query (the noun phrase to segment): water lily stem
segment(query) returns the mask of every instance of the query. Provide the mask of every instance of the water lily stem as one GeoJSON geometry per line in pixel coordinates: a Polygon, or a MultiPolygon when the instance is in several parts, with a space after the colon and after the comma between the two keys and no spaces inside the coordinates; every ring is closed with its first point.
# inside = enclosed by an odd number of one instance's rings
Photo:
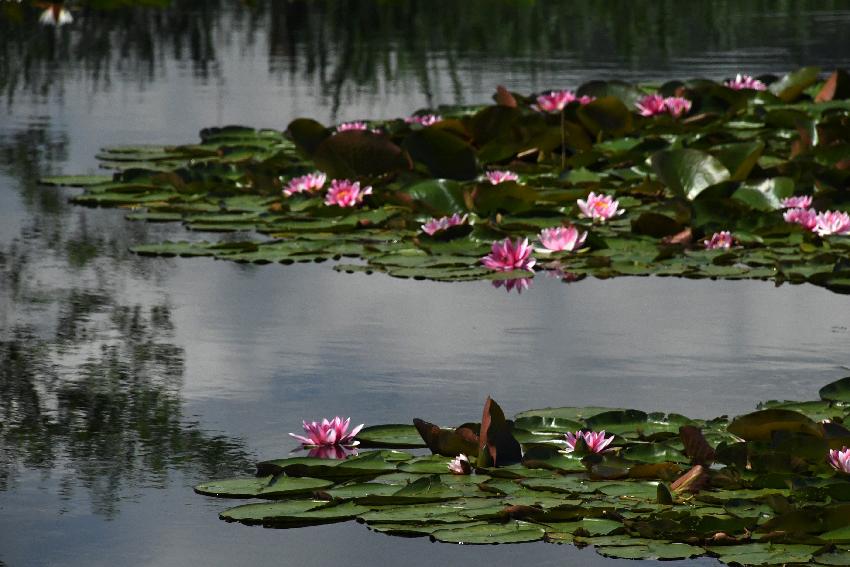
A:
{"type": "Polygon", "coordinates": [[[561,115],[561,142],[562,140],[561,149],[561,169],[563,170],[565,167],[565,113],[562,108],[561,115]]]}

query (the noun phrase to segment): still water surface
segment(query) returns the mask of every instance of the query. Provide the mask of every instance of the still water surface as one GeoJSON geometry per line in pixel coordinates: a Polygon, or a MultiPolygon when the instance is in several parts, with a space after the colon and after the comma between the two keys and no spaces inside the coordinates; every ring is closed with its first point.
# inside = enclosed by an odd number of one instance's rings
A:
{"type": "Polygon", "coordinates": [[[74,24],[59,30],[38,28],[35,8],[0,11],[0,382],[0,562],[9,565],[229,565],[246,561],[276,565],[462,564],[618,565],[587,550],[543,544],[469,548],[382,536],[354,523],[292,530],[268,530],[221,523],[216,516],[228,503],[194,495],[190,486],[208,478],[251,472],[254,460],[282,456],[294,447],[286,432],[299,430],[301,419],[350,414],[357,423],[405,422],[416,416],[447,424],[477,419],[484,396],[493,395],[509,413],[549,405],[604,405],[679,412],[699,418],[747,412],[761,399],[811,399],[822,384],[847,374],[850,318],[846,297],[810,286],[636,278],[566,284],[540,277],[522,296],[483,283],[444,284],[335,273],[328,265],[244,266],[203,259],[139,259],[126,251],[133,244],[186,236],[179,227],[126,222],[122,211],[78,208],[66,203],[70,192],[37,187],[37,177],[58,172],[95,172],[97,148],[114,144],[192,142],[202,127],[231,123],[280,128],[299,115],[330,121],[401,116],[426,105],[486,102],[497,83],[527,92],[609,77],[642,80],[786,71],[802,64],[850,67],[850,46],[839,40],[850,22],[850,2],[696,2],[684,15],[674,3],[484,3],[259,2],[253,7],[221,2],[180,2],[167,9],[79,10],[74,24]]]}

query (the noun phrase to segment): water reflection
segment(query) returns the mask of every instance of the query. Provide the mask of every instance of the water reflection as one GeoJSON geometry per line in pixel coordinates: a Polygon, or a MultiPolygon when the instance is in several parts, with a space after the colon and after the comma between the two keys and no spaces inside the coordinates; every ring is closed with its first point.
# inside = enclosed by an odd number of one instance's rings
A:
{"type": "Polygon", "coordinates": [[[330,108],[332,116],[365,93],[382,94],[402,91],[423,93],[429,106],[442,102],[470,103],[469,93],[487,74],[524,80],[527,84],[507,83],[527,91],[537,78],[561,70],[562,81],[573,80],[576,69],[587,75],[660,77],[667,70],[682,70],[690,76],[705,74],[717,77],[743,70],[753,73],[783,70],[800,64],[846,65],[850,59],[850,45],[837,41],[850,19],[843,0],[777,2],[720,0],[692,2],[687,11],[670,1],[642,5],[625,0],[606,2],[525,2],[510,0],[360,2],[351,0],[231,3],[217,1],[179,0],[156,7],[140,7],[124,1],[79,2],[72,25],[38,30],[39,9],[34,4],[7,2],[0,4],[0,89],[10,103],[22,94],[62,96],[63,84],[83,72],[95,90],[106,91],[128,78],[143,88],[170,72],[161,62],[171,57],[191,64],[193,74],[205,82],[227,82],[222,66],[232,45],[244,54],[266,49],[267,73],[279,83],[314,85],[321,104],[330,108]]]}
{"type": "Polygon", "coordinates": [[[1,141],[0,154],[13,157],[0,174],[0,183],[14,183],[34,214],[21,225],[19,236],[0,246],[0,363],[0,491],[8,490],[25,469],[40,471],[58,485],[63,499],[70,499],[76,489],[88,492],[95,513],[113,518],[125,496],[144,486],[167,486],[170,471],[185,471],[199,479],[252,470],[249,457],[240,441],[208,432],[184,415],[181,394],[185,362],[184,348],[175,344],[171,308],[167,302],[123,302],[115,288],[116,279],[108,275],[113,269],[132,271],[123,245],[110,241],[122,232],[111,226],[109,232],[90,226],[87,218],[68,214],[62,195],[33,188],[38,170],[44,170],[44,153],[63,153],[62,140],[46,143],[45,132],[34,129],[1,141]]]}

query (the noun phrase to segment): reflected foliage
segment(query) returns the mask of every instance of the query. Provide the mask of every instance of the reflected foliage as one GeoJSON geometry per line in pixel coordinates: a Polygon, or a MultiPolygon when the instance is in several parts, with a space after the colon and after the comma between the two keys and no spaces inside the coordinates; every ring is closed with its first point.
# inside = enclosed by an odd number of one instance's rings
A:
{"type": "Polygon", "coordinates": [[[825,64],[847,60],[846,44],[830,40],[846,24],[835,18],[845,6],[841,1],[778,2],[721,0],[693,2],[686,11],[669,1],[640,5],[624,0],[603,3],[511,0],[360,2],[315,1],[236,3],[194,0],[154,1],[97,1],[70,3],[75,23],[57,30],[38,26],[39,9],[27,3],[0,2],[0,89],[11,101],[19,93],[62,95],[63,80],[82,69],[97,90],[109,90],[118,76],[132,75],[143,88],[165,70],[159,63],[168,55],[190,63],[196,77],[219,80],[227,49],[268,48],[270,75],[314,83],[335,114],[342,104],[367,93],[376,94],[389,87],[424,92],[432,105],[441,94],[452,92],[452,102],[464,103],[464,87],[491,66],[503,72],[520,71],[531,75],[558,67],[557,59],[573,58],[586,63],[586,75],[607,74],[596,62],[618,61],[618,71],[665,67],[687,54],[781,50],[784,65],[815,61],[825,64]],[[495,34],[493,22],[501,22],[495,34]]]}
{"type": "Polygon", "coordinates": [[[25,472],[38,471],[55,480],[62,498],[71,498],[79,489],[89,493],[95,512],[109,517],[118,513],[122,501],[143,486],[166,485],[171,470],[185,471],[191,476],[206,477],[218,470],[245,470],[247,456],[240,441],[209,433],[184,415],[181,393],[184,369],[184,351],[175,343],[170,306],[164,302],[127,302],[120,300],[111,273],[115,268],[149,276],[149,272],[135,269],[120,236],[103,237],[104,229],[90,225],[86,217],[73,216],[63,197],[33,190],[32,174],[65,154],[65,141],[36,128],[14,133],[0,143],[3,180],[15,184],[34,215],[23,221],[20,236],[0,247],[0,381],[0,491],[11,489],[25,472]]]}

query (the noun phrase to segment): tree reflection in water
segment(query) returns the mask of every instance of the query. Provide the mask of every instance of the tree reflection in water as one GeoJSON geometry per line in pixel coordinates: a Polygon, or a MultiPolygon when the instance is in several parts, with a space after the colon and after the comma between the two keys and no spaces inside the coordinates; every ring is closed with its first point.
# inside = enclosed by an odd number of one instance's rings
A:
{"type": "MultiPolygon", "coordinates": [[[[166,485],[170,471],[185,471],[193,478],[219,477],[252,470],[250,459],[239,440],[212,434],[184,416],[181,396],[184,368],[184,349],[173,343],[173,325],[168,301],[124,303],[110,272],[114,270],[137,273],[120,235],[127,232],[114,227],[114,232],[92,227],[57,193],[35,188],[36,171],[64,148],[61,140],[48,143],[45,132],[34,129],[0,140],[0,154],[6,157],[0,166],[0,182],[16,185],[29,212],[18,239],[0,245],[0,378],[0,492],[11,488],[24,470],[43,471],[58,487],[63,499],[82,488],[89,492],[95,512],[110,517],[118,512],[122,499],[144,487],[166,485]]],[[[110,215],[113,221],[124,222],[119,216],[110,215]]]]}

